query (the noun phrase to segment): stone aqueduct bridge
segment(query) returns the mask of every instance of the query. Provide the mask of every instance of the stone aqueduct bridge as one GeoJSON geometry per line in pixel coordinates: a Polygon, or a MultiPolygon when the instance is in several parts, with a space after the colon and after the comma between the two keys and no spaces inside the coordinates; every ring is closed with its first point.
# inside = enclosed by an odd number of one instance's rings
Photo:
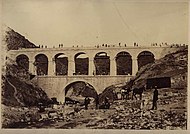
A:
{"type": "Polygon", "coordinates": [[[45,91],[50,98],[52,97],[56,97],[59,102],[64,102],[65,98],[65,87],[72,83],[77,81],[81,81],[86,82],[93,86],[97,92],[97,93],[101,93],[105,88],[113,84],[115,84],[122,83],[127,81],[138,72],[138,65],[137,58],[140,53],[144,51],[148,51],[152,53],[154,56],[155,60],[156,60],[163,57],[167,54],[172,52],[175,51],[175,48],[165,47],[102,47],[98,48],[94,47],[63,47],[61,48],[35,48],[15,50],[12,50],[8,52],[9,56],[13,59],[16,59],[16,57],[22,54],[28,56],[29,60],[29,70],[32,74],[36,74],[35,65],[34,67],[35,56],[39,54],[44,54],[47,56],[48,60],[48,74],[46,75],[41,76],[37,76],[37,81],[40,87],[45,90],[45,91]],[[116,75],[116,59],[115,61],[116,55],[121,52],[127,52],[131,55],[132,61],[132,75],[116,75]],[[93,72],[95,68],[93,61],[95,56],[95,55],[100,52],[106,52],[110,57],[110,75],[93,75],[93,72]],[[75,70],[75,63],[74,58],[76,54],[81,53],[81,52],[86,54],[88,56],[89,60],[88,75],[73,75],[73,74],[75,70]],[[68,58],[68,75],[66,76],[60,76],[62,75],[56,76],[55,73],[55,63],[54,56],[59,53],[64,53],[68,58]]]}

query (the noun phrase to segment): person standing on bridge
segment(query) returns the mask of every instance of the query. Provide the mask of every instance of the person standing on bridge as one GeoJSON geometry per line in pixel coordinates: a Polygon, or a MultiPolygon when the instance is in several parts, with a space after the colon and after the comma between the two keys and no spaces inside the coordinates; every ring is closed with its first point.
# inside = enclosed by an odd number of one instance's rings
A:
{"type": "Polygon", "coordinates": [[[157,86],[155,86],[155,89],[153,95],[153,102],[152,109],[150,110],[154,110],[154,108],[157,109],[157,106],[158,94],[157,86]]]}

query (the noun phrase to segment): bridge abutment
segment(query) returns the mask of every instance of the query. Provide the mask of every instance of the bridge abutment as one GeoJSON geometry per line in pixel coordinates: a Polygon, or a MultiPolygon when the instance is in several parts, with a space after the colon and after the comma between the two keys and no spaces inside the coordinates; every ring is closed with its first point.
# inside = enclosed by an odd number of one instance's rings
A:
{"type": "Polygon", "coordinates": [[[111,57],[110,60],[110,75],[112,76],[116,76],[117,74],[116,61],[114,57],[111,57]]]}
{"type": "Polygon", "coordinates": [[[35,74],[35,66],[33,65],[34,63],[35,62],[30,60],[29,63],[29,71],[31,74],[35,74]]]}
{"type": "Polygon", "coordinates": [[[132,59],[132,75],[135,76],[138,71],[138,62],[136,57],[132,59]]]}
{"type": "Polygon", "coordinates": [[[52,76],[53,74],[54,76],[54,69],[55,65],[53,64],[56,63],[52,60],[49,60],[48,63],[48,75],[52,76]]]}
{"type": "Polygon", "coordinates": [[[73,75],[75,72],[75,62],[72,60],[68,60],[68,76],[73,76],[73,75]]]}
{"type": "Polygon", "coordinates": [[[91,76],[95,75],[95,69],[93,56],[92,58],[90,55],[89,60],[88,73],[89,76],[91,76]]]}

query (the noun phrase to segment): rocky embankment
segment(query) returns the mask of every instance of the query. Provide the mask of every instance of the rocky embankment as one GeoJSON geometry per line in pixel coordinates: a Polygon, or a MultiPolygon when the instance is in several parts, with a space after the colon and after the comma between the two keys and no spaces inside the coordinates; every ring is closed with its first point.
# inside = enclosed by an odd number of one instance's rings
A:
{"type": "MultiPolygon", "coordinates": [[[[37,106],[37,104],[41,103],[45,104],[49,102],[51,100],[47,97],[46,93],[31,80],[31,75],[26,69],[21,67],[17,65],[17,63],[8,57],[7,57],[3,60],[6,60],[2,66],[2,74],[1,87],[2,91],[1,95],[2,101],[2,127],[6,127],[13,123],[17,122],[21,120],[20,116],[21,117],[25,115],[24,113],[26,109],[29,109],[29,107],[37,106]]],[[[30,42],[23,36],[13,30],[7,27],[8,31],[7,30],[4,38],[3,43],[7,45],[6,49],[7,51],[22,48],[32,48],[37,47],[32,43],[30,42]]]]}
{"type": "Polygon", "coordinates": [[[72,128],[79,129],[134,129],[136,130],[141,129],[146,129],[150,130],[161,129],[165,130],[167,129],[172,130],[187,129],[187,108],[186,110],[187,101],[183,98],[187,97],[185,90],[178,91],[174,89],[161,89],[159,91],[158,110],[150,110],[152,103],[152,99],[151,101],[152,94],[151,92],[147,92],[143,94],[143,101],[137,100],[116,100],[111,103],[110,109],[95,109],[95,105],[92,101],[90,104],[88,110],[85,110],[83,105],[75,104],[66,105],[63,107],[55,107],[51,109],[46,108],[46,112],[36,114],[35,118],[29,115],[27,119],[23,119],[15,125],[9,126],[13,128],[15,127],[20,128],[47,128],[68,129],[72,128]],[[54,109],[54,111],[51,110],[54,109]]]}
{"type": "Polygon", "coordinates": [[[187,76],[188,52],[188,48],[186,47],[178,47],[180,48],[176,48],[176,52],[168,54],[162,58],[155,61],[155,63],[145,65],[138,71],[136,75],[133,79],[133,87],[139,87],[146,84],[146,80],[147,78],[160,77],[171,77],[171,83],[172,88],[187,88],[187,76]]]}
{"type": "Polygon", "coordinates": [[[30,41],[20,34],[12,29],[8,27],[3,26],[5,27],[3,27],[4,33],[4,37],[3,41],[6,43],[7,49],[8,50],[17,50],[21,48],[36,48],[38,47],[34,44],[30,42],[30,41]]]}

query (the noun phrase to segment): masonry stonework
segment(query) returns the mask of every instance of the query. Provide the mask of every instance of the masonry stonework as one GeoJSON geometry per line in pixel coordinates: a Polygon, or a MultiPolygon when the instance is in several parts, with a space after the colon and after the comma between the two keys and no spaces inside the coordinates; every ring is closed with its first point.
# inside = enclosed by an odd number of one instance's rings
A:
{"type": "Polygon", "coordinates": [[[26,55],[29,59],[29,69],[30,73],[36,75],[36,69],[34,65],[35,60],[35,56],[39,54],[43,54],[47,56],[48,60],[48,74],[45,76],[37,76],[38,84],[47,94],[50,98],[53,97],[57,97],[60,102],[64,102],[65,93],[64,92],[64,88],[69,84],[76,81],[83,81],[88,83],[92,85],[98,93],[100,93],[107,87],[111,85],[126,82],[137,73],[138,69],[138,56],[141,52],[146,51],[151,52],[154,56],[155,60],[159,59],[163,57],[167,54],[174,52],[177,48],[163,47],[109,47],[105,48],[105,47],[100,48],[84,47],[65,47],[61,48],[37,48],[14,50],[10,50],[7,55],[11,58],[16,60],[16,57],[22,54],[26,55]],[[117,75],[116,70],[116,60],[115,60],[118,53],[120,53],[121,52],[127,52],[131,55],[132,61],[132,75],[117,75]],[[110,75],[104,76],[106,75],[94,75],[95,67],[95,66],[93,62],[95,55],[100,52],[104,52],[107,53],[110,57],[110,75]],[[85,53],[89,58],[89,66],[88,75],[84,75],[80,76],[78,75],[74,76],[75,70],[75,65],[74,58],[76,54],[81,53],[81,52],[85,53]],[[61,53],[65,54],[68,58],[68,75],[66,76],[56,76],[55,69],[55,55],[61,53]]]}

